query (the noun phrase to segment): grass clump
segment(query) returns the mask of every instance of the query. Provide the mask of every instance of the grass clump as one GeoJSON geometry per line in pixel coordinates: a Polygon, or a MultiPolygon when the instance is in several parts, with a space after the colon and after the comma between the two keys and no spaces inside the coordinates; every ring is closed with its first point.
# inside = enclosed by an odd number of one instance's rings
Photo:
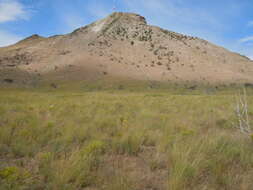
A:
{"type": "Polygon", "coordinates": [[[27,171],[23,170],[20,168],[13,166],[8,166],[10,167],[5,167],[1,169],[0,170],[0,189],[4,189],[8,190],[15,189],[24,189],[29,186],[31,185],[31,174],[27,171]]]}

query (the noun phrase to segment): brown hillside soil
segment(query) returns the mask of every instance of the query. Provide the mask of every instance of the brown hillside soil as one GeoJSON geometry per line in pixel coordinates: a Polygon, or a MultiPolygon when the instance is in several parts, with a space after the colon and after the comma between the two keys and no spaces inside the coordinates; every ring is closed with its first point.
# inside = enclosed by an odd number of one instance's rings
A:
{"type": "Polygon", "coordinates": [[[16,44],[5,48],[0,48],[0,81],[5,84],[7,79],[12,79],[13,83],[26,84],[37,83],[50,80],[57,81],[99,79],[110,76],[116,79],[120,77],[137,80],[155,81],[186,82],[198,82],[207,84],[236,83],[253,83],[253,62],[248,58],[219,47],[199,38],[182,35],[153,26],[147,24],[145,18],[135,14],[125,13],[114,13],[103,19],[89,25],[78,29],[69,34],[45,38],[35,35],[23,40],[16,44]]]}

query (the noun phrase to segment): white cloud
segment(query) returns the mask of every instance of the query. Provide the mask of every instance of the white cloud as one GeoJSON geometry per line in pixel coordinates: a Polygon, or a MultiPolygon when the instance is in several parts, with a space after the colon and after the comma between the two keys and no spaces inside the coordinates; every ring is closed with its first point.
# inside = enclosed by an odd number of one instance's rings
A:
{"type": "Polygon", "coordinates": [[[14,34],[12,34],[8,32],[1,30],[0,31],[0,47],[7,46],[15,43],[22,39],[23,38],[14,34]]]}
{"type": "Polygon", "coordinates": [[[28,14],[26,10],[25,9],[24,5],[19,2],[16,0],[0,0],[0,23],[8,22],[9,21],[13,21],[21,19],[28,19],[28,14]]]}
{"type": "Polygon", "coordinates": [[[239,39],[239,42],[243,43],[253,41],[253,36],[249,36],[244,38],[239,39]]]}

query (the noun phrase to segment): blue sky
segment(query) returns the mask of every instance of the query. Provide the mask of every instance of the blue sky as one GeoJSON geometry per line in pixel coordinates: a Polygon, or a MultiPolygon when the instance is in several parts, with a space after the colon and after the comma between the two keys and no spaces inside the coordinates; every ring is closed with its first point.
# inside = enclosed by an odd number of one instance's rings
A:
{"type": "Polygon", "coordinates": [[[38,34],[44,36],[48,36],[67,33],[79,27],[90,23],[98,19],[105,17],[113,11],[114,6],[116,6],[116,11],[128,12],[132,12],[140,14],[146,18],[149,24],[156,25],[166,29],[189,35],[200,37],[231,50],[248,56],[253,59],[253,0],[160,0],[0,0],[0,46],[8,45],[33,34],[38,34]]]}

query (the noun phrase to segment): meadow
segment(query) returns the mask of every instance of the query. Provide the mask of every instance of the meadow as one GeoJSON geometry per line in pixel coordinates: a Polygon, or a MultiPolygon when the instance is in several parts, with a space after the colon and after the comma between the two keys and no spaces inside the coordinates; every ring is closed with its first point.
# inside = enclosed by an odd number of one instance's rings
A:
{"type": "MultiPolygon", "coordinates": [[[[237,119],[234,112],[235,106],[235,95],[239,89],[218,90],[214,91],[198,90],[145,89],[131,90],[120,87],[116,89],[85,88],[77,90],[55,89],[51,88],[39,89],[30,89],[0,88],[0,190],[7,190],[165,190],[250,190],[253,186],[253,139],[243,134],[235,127],[237,119]]],[[[249,111],[249,117],[253,119],[253,97],[250,89],[248,95],[249,111]]]]}

